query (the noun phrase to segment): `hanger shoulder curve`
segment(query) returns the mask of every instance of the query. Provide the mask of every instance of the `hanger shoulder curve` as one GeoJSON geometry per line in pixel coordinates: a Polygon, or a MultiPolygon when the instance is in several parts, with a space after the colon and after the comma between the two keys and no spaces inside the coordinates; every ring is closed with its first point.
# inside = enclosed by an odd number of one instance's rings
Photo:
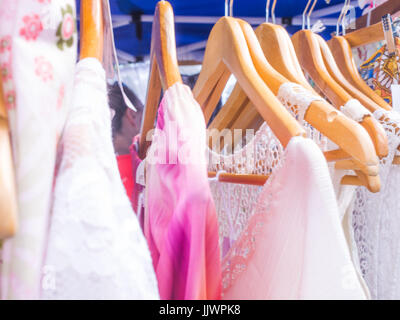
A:
{"type": "Polygon", "coordinates": [[[362,92],[370,98],[377,104],[381,107],[386,110],[390,110],[391,109],[390,105],[365,83],[358,71],[357,67],[354,61],[352,52],[350,46],[345,38],[341,36],[333,36],[327,43],[330,48],[334,58],[340,70],[345,77],[350,82],[362,92]]]}
{"type": "Polygon", "coordinates": [[[174,15],[171,5],[168,1],[159,1],[156,8],[153,20],[151,48],[151,60],[156,61],[162,85],[164,91],[176,83],[182,83],[182,79],[179,70],[176,47],[174,15]]]}
{"type": "Polygon", "coordinates": [[[234,74],[240,86],[244,91],[250,100],[252,100],[258,111],[271,128],[282,144],[285,147],[291,138],[298,135],[305,136],[305,131],[281,104],[260,77],[255,68],[249,52],[247,48],[246,41],[240,26],[234,18],[227,17],[223,17],[216,23],[211,32],[208,41],[204,58],[203,67],[193,91],[195,97],[205,112],[207,121],[215,106],[206,104],[210,99],[210,93],[220,95],[220,92],[213,92],[213,90],[223,74],[227,72],[234,74]]]}
{"type": "Polygon", "coordinates": [[[291,39],[295,49],[297,57],[302,67],[310,76],[316,84],[324,93],[334,105],[335,107],[342,106],[348,101],[352,99],[352,98],[330,75],[324,63],[323,57],[319,45],[318,40],[314,37],[314,33],[310,30],[300,30],[293,35],[291,39]]]}
{"type": "Polygon", "coordinates": [[[376,103],[363,93],[351,83],[347,80],[341,72],[336,62],[328,45],[325,41],[320,35],[314,34],[314,35],[318,41],[324,61],[328,71],[334,80],[343,88],[354,98],[360,101],[361,104],[366,107],[369,111],[373,112],[380,108],[376,103]]]}
{"type": "Polygon", "coordinates": [[[305,77],[298,62],[294,49],[289,36],[286,31],[282,26],[269,23],[264,23],[256,28],[255,32],[265,56],[269,63],[280,73],[290,81],[301,85],[312,92],[314,92],[314,90],[305,77]]]}
{"type": "MultiPolygon", "coordinates": [[[[339,144],[340,147],[354,157],[366,163],[371,163],[375,165],[377,159],[373,144],[369,138],[367,132],[358,124],[352,120],[346,118],[343,114],[339,113],[336,109],[325,101],[318,100],[311,103],[305,115],[305,120],[330,139],[339,144]]],[[[268,63],[259,45],[256,44],[257,39],[251,27],[244,22],[240,22],[247,41],[254,64],[258,72],[265,82],[268,83],[267,71],[265,67],[268,63]]],[[[283,83],[289,81],[283,78],[283,83]]],[[[278,95],[278,90],[273,92],[278,95]]]]}
{"type": "Polygon", "coordinates": [[[156,7],[153,20],[150,60],[150,73],[148,82],[146,100],[142,118],[139,142],[139,148],[138,152],[141,159],[145,158],[151,139],[148,135],[154,127],[156,117],[160,99],[163,90],[165,91],[170,87],[177,83],[182,83],[182,79],[180,74],[176,50],[174,19],[173,9],[168,1],[159,1],[156,7]]]}

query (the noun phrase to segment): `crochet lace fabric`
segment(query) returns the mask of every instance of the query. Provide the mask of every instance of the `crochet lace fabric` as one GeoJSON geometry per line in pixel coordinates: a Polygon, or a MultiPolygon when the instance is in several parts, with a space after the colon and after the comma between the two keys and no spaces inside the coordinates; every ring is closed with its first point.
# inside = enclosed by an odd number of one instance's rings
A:
{"type": "Polygon", "coordinates": [[[382,124],[388,136],[389,148],[389,155],[381,160],[380,165],[381,189],[379,193],[372,194],[364,188],[357,188],[355,207],[353,212],[352,223],[360,261],[361,270],[369,288],[373,299],[400,299],[400,206],[398,199],[400,188],[400,166],[391,164],[397,152],[397,148],[400,144],[400,114],[394,111],[387,111],[380,109],[373,113],[374,117],[382,124]]]}

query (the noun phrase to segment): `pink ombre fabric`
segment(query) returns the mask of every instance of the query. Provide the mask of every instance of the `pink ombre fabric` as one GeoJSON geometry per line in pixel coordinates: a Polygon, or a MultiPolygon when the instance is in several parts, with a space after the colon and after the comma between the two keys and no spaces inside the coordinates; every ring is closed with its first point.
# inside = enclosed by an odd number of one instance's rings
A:
{"type": "Polygon", "coordinates": [[[206,148],[206,128],[202,111],[194,99],[188,86],[176,84],[166,91],[159,109],[156,129],[153,137],[153,141],[146,158],[146,176],[144,230],[150,249],[158,281],[161,299],[219,299],[221,290],[220,252],[218,241],[218,224],[214,205],[208,182],[205,152],[206,148]]]}

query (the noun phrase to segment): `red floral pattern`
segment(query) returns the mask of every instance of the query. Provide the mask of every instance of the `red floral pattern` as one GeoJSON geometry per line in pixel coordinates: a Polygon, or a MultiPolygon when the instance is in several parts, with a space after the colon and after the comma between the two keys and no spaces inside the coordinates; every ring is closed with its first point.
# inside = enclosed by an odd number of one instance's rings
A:
{"type": "Polygon", "coordinates": [[[0,53],[4,53],[6,51],[10,51],[11,49],[11,36],[6,36],[0,39],[0,53]]]}
{"type": "Polygon", "coordinates": [[[13,109],[15,106],[16,98],[16,94],[14,90],[10,90],[5,93],[5,101],[7,109],[13,109]]]}
{"type": "Polygon", "coordinates": [[[22,22],[23,20],[24,26],[24,27],[20,29],[20,35],[24,37],[25,37],[26,40],[36,40],[39,35],[43,30],[43,25],[41,20],[38,14],[34,14],[30,16],[28,15],[23,17],[22,22]]]}
{"type": "Polygon", "coordinates": [[[8,62],[4,62],[3,64],[2,62],[0,69],[1,69],[1,73],[2,79],[3,81],[7,81],[11,79],[12,77],[11,66],[8,62]]]}
{"type": "Polygon", "coordinates": [[[36,63],[35,74],[39,77],[40,77],[42,81],[46,82],[50,80],[53,80],[53,68],[52,64],[43,57],[39,57],[35,58],[35,65],[36,63]]]}
{"type": "Polygon", "coordinates": [[[57,108],[60,109],[62,108],[64,100],[65,92],[65,87],[63,83],[60,87],[57,100],[57,108]]]}

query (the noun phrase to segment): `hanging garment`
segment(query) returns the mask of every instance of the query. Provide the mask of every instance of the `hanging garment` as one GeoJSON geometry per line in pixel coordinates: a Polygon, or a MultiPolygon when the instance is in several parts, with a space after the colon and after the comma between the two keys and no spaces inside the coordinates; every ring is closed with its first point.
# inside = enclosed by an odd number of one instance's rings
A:
{"type": "Polygon", "coordinates": [[[0,59],[4,94],[9,117],[17,184],[19,229],[15,237],[4,242],[0,255],[0,298],[5,299],[38,299],[41,287],[42,266],[46,237],[46,226],[51,203],[51,195],[56,157],[57,144],[62,131],[70,104],[77,48],[75,4],[74,0],[44,1],[0,0],[0,59]]]}
{"type": "MultiPolygon", "coordinates": [[[[220,259],[218,240],[218,223],[213,202],[208,183],[205,152],[206,148],[206,131],[203,113],[187,86],[177,83],[167,90],[159,107],[157,123],[151,146],[144,161],[136,164],[136,178],[145,185],[144,208],[144,232],[150,248],[159,286],[161,299],[220,299],[221,278],[220,259]]],[[[134,155],[133,159],[140,159],[134,155]]]]}
{"type": "Polygon", "coordinates": [[[76,72],[73,103],[61,141],[60,162],[55,182],[54,193],[54,200],[49,227],[48,246],[44,266],[45,273],[42,298],[47,299],[158,299],[157,286],[148,248],[144,237],[120,179],[112,142],[110,110],[108,106],[105,73],[99,61],[93,58],[87,58],[78,63],[76,72]]]}
{"type": "Polygon", "coordinates": [[[387,111],[380,109],[373,113],[374,117],[383,125],[387,134],[389,143],[389,152],[388,156],[380,160],[381,189],[379,193],[370,193],[364,188],[357,188],[357,194],[354,208],[352,224],[357,245],[361,270],[370,290],[373,299],[400,299],[400,205],[398,199],[400,192],[400,166],[392,164],[394,158],[398,153],[397,149],[400,144],[400,114],[394,111],[387,111]]]}
{"type": "MultiPolygon", "coordinates": [[[[265,187],[260,187],[211,182],[219,219],[222,262],[223,299],[364,299],[368,296],[361,283],[351,259],[341,224],[336,200],[328,167],[320,148],[326,145],[320,134],[312,126],[306,125],[307,133],[313,140],[301,137],[293,137],[285,150],[265,122],[250,142],[244,147],[236,151],[231,155],[222,155],[209,151],[209,170],[219,172],[224,171],[233,173],[270,175],[265,187]]],[[[278,98],[303,125],[305,112],[312,101],[322,99],[308,93],[305,89],[295,84],[287,83],[280,88],[278,98]]]]}
{"type": "MultiPolygon", "coordinates": [[[[391,85],[395,83],[399,78],[399,54],[393,55],[389,55],[386,44],[377,51],[366,61],[360,66],[360,73],[362,77],[371,88],[388,103],[392,105],[391,85]]],[[[396,47],[398,52],[400,52],[400,38],[395,38],[396,47]]]]}
{"type": "Polygon", "coordinates": [[[125,188],[128,197],[130,198],[134,191],[134,183],[133,172],[131,156],[129,154],[127,155],[123,155],[117,156],[118,169],[119,169],[121,180],[125,188]]]}

